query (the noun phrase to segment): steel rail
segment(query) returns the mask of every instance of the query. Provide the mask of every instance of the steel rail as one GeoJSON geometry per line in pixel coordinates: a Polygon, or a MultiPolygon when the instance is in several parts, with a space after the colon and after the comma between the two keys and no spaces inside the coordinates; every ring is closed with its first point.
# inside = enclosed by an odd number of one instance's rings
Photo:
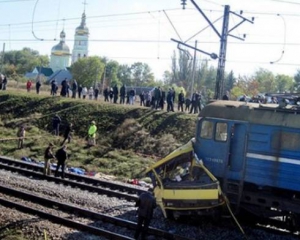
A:
{"type": "Polygon", "coordinates": [[[119,192],[106,189],[99,187],[86,184],[68,180],[55,177],[51,176],[44,175],[41,173],[24,169],[17,167],[0,163],[0,169],[2,169],[14,172],[14,171],[27,176],[31,176],[35,178],[50,181],[57,183],[61,183],[72,187],[90,191],[91,192],[95,192],[99,194],[116,197],[121,199],[125,199],[129,201],[136,201],[138,198],[138,196],[119,192]]]}
{"type": "MultiPolygon", "coordinates": [[[[126,192],[139,195],[147,190],[144,190],[116,183],[98,179],[92,177],[84,176],[66,172],[65,175],[66,178],[80,182],[83,182],[94,185],[99,186],[107,187],[111,189],[115,189],[124,192],[126,192]]],[[[0,162],[5,164],[19,166],[22,168],[25,168],[33,170],[39,172],[43,172],[43,166],[39,166],[39,165],[26,162],[19,160],[17,160],[3,156],[0,156],[0,162]]],[[[53,169],[52,172],[54,172],[53,169]]]]}
{"type": "Polygon", "coordinates": [[[132,238],[118,234],[98,228],[80,223],[80,222],[75,221],[48,213],[29,207],[22,204],[21,204],[6,200],[7,199],[0,198],[0,204],[3,206],[10,208],[14,208],[22,212],[33,215],[36,215],[44,219],[46,219],[54,223],[60,224],[65,226],[68,227],[86,232],[99,236],[103,236],[108,238],[109,239],[126,240],[130,240],[134,238],[132,238]]]}
{"type": "MultiPolygon", "coordinates": [[[[15,197],[42,205],[46,207],[57,208],[63,211],[66,211],[70,213],[76,213],[76,215],[84,216],[85,217],[100,220],[104,222],[108,222],[121,227],[125,227],[129,229],[136,230],[136,223],[131,221],[126,220],[110,216],[100,213],[77,207],[69,204],[63,203],[56,201],[43,197],[17,190],[1,185],[0,186],[0,192],[15,197]]],[[[155,228],[149,227],[148,233],[155,236],[170,240],[187,240],[191,239],[181,236],[172,234],[168,232],[155,228]]]]}

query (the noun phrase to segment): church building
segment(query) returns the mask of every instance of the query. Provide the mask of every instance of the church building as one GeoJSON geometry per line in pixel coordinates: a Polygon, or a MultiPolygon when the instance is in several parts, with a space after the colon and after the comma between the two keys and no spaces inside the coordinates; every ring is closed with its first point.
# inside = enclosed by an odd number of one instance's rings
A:
{"type": "Polygon", "coordinates": [[[86,17],[85,10],[82,15],[81,23],[80,26],[77,27],[75,31],[74,41],[74,45],[72,53],[72,64],[81,58],[89,56],[88,55],[88,46],[89,30],[86,25],[86,17]]]}
{"type": "Polygon", "coordinates": [[[54,72],[58,70],[65,69],[63,68],[69,67],[70,61],[70,56],[71,56],[69,47],[67,45],[65,42],[66,35],[63,29],[62,32],[60,34],[60,42],[52,48],[51,52],[50,67],[53,71],[54,72]]]}

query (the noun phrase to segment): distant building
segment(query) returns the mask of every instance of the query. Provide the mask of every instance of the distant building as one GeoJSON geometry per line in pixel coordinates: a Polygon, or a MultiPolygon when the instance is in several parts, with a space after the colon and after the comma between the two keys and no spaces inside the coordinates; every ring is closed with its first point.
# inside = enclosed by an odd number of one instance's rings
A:
{"type": "Polygon", "coordinates": [[[76,28],[75,32],[74,41],[74,45],[72,53],[72,64],[82,57],[87,57],[88,55],[88,46],[89,30],[86,25],[86,17],[85,10],[82,15],[81,23],[80,26],[76,28]]]}
{"type": "Polygon", "coordinates": [[[64,68],[69,67],[70,61],[70,56],[71,56],[69,47],[67,45],[65,42],[66,35],[63,29],[62,32],[60,34],[60,42],[52,48],[51,52],[50,67],[54,72],[61,69],[66,69],[64,68]]]}
{"type": "Polygon", "coordinates": [[[70,69],[60,69],[62,70],[58,70],[52,74],[52,75],[48,77],[46,83],[50,83],[49,84],[54,80],[60,85],[63,80],[66,79],[69,81],[72,79],[72,75],[69,70],[70,69]]]}
{"type": "Polygon", "coordinates": [[[34,68],[32,72],[27,72],[25,75],[26,78],[35,79],[36,79],[38,75],[42,75],[40,76],[47,78],[53,74],[53,70],[52,69],[47,67],[42,67],[38,66],[34,68]]]}

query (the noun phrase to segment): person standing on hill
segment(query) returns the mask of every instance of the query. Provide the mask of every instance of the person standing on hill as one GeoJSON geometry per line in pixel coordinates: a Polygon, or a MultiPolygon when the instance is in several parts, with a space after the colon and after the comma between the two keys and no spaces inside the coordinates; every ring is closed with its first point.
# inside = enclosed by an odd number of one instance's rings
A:
{"type": "Polygon", "coordinates": [[[41,81],[39,77],[36,82],[36,93],[39,94],[41,85],[41,81]]]}
{"type": "Polygon", "coordinates": [[[81,84],[78,86],[78,98],[81,98],[83,88],[81,84]]]}
{"type": "Polygon", "coordinates": [[[76,98],[77,88],[78,90],[78,85],[76,79],[74,79],[72,85],[72,98],[76,98]]]}
{"type": "Polygon", "coordinates": [[[61,144],[62,147],[68,139],[68,143],[70,143],[72,137],[73,129],[73,124],[71,123],[69,124],[68,124],[65,130],[64,135],[64,139],[62,143],[61,144]]]}
{"type": "Polygon", "coordinates": [[[117,103],[118,97],[119,92],[118,87],[117,85],[114,85],[113,90],[113,103],[117,104],[115,103],[117,103]]]}
{"type": "Polygon", "coordinates": [[[67,97],[68,93],[68,87],[67,78],[65,78],[61,83],[61,91],[60,95],[64,97],[67,97]]]}
{"type": "Polygon", "coordinates": [[[55,172],[55,177],[58,177],[58,171],[61,165],[61,178],[64,179],[65,175],[64,171],[65,169],[65,163],[67,159],[67,151],[66,153],[67,146],[65,145],[63,146],[56,152],[55,156],[58,161],[57,166],[55,172]]]}
{"type": "MultiPolygon", "coordinates": [[[[3,80],[2,85],[2,90],[6,90],[7,80],[7,78],[4,74],[3,78],[4,76],[3,80]]],[[[1,91],[1,86],[0,89],[1,91]]]]}
{"type": "Polygon", "coordinates": [[[168,113],[170,111],[174,112],[173,99],[173,93],[171,89],[169,87],[169,90],[167,94],[167,109],[168,113]]]}
{"type": "Polygon", "coordinates": [[[96,124],[95,121],[92,121],[90,127],[89,125],[88,136],[88,145],[91,146],[95,146],[96,144],[96,136],[97,126],[94,124],[96,124]]]}
{"type": "Polygon", "coordinates": [[[60,128],[61,119],[58,114],[54,114],[56,115],[52,118],[52,124],[54,132],[54,135],[59,136],[59,126],[60,128]]]}
{"type": "Polygon", "coordinates": [[[47,176],[51,175],[51,159],[55,159],[55,158],[53,154],[53,144],[51,143],[49,143],[49,145],[46,149],[44,155],[44,172],[43,170],[44,175],[49,175],[47,176]]]}
{"type": "Polygon", "coordinates": [[[89,87],[91,88],[88,90],[89,99],[92,100],[94,95],[94,91],[93,87],[89,87]]]}
{"type": "Polygon", "coordinates": [[[120,104],[124,104],[125,103],[126,89],[125,85],[123,84],[120,89],[120,104]]]}
{"type": "Polygon", "coordinates": [[[23,148],[24,140],[26,133],[25,127],[23,126],[22,125],[18,131],[17,135],[18,139],[18,147],[19,149],[23,148]]]}
{"type": "Polygon", "coordinates": [[[178,111],[182,110],[180,111],[183,112],[183,105],[185,101],[184,96],[183,90],[182,89],[178,96],[178,111]]]}
{"type": "Polygon", "coordinates": [[[142,239],[146,239],[147,232],[150,224],[150,222],[153,216],[153,211],[156,207],[156,201],[154,197],[153,196],[153,189],[149,189],[148,192],[145,192],[141,194],[136,202],[136,207],[138,207],[138,221],[136,231],[134,237],[136,239],[138,239],[140,234],[141,234],[142,239]]]}
{"type": "Polygon", "coordinates": [[[83,99],[85,99],[88,93],[87,87],[83,87],[82,89],[82,93],[83,99]]]}
{"type": "Polygon", "coordinates": [[[96,100],[98,100],[99,92],[99,88],[97,87],[95,87],[94,92],[94,100],[98,101],[96,100]]]}
{"type": "Polygon", "coordinates": [[[26,84],[27,93],[28,92],[30,92],[32,85],[32,84],[31,80],[28,80],[26,84]]]}
{"type": "Polygon", "coordinates": [[[57,94],[57,84],[55,79],[51,81],[51,95],[53,96],[57,94]]]}

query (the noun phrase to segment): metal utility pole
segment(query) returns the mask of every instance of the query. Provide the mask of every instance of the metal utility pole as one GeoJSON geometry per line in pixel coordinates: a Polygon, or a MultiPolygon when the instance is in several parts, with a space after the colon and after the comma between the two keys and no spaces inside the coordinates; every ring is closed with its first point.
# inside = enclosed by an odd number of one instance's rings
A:
{"type": "Polygon", "coordinates": [[[5,47],[5,43],[3,43],[3,48],[1,62],[1,66],[0,73],[2,74],[3,67],[4,61],[5,47]]]}
{"type": "MultiPolygon", "coordinates": [[[[240,40],[244,40],[245,36],[243,38],[232,35],[229,33],[242,24],[243,22],[247,21],[253,23],[254,19],[252,16],[252,21],[234,12],[230,12],[230,6],[226,5],[224,9],[223,25],[221,35],[215,27],[213,23],[209,19],[202,10],[196,3],[194,0],[190,0],[191,2],[204,18],[208,23],[209,25],[218,36],[220,39],[220,44],[219,57],[214,53],[209,53],[189,45],[184,42],[173,39],[171,40],[202,53],[208,55],[213,59],[219,58],[218,63],[217,75],[216,80],[215,90],[215,94],[214,99],[221,99],[224,93],[224,77],[226,57],[227,41],[227,36],[233,37],[240,40]],[[241,20],[240,22],[230,29],[229,28],[229,19],[230,13],[240,18],[241,20]]],[[[185,8],[187,0],[180,0],[184,10],[185,8]]],[[[242,11],[239,13],[242,14],[242,11]]]]}
{"type": "Polygon", "coordinates": [[[106,76],[106,66],[105,64],[103,76],[102,89],[102,94],[104,94],[104,87],[106,76]]]}
{"type": "Polygon", "coordinates": [[[192,76],[191,91],[191,98],[194,90],[195,71],[196,69],[196,56],[197,50],[196,52],[197,46],[197,41],[196,39],[195,44],[194,54],[193,63],[192,76]]]}
{"type": "Polygon", "coordinates": [[[226,58],[227,42],[228,30],[229,22],[230,6],[226,5],[224,10],[224,14],[222,32],[220,40],[220,47],[218,65],[216,80],[215,92],[214,99],[221,99],[224,93],[224,80],[225,64],[226,58]]]}

